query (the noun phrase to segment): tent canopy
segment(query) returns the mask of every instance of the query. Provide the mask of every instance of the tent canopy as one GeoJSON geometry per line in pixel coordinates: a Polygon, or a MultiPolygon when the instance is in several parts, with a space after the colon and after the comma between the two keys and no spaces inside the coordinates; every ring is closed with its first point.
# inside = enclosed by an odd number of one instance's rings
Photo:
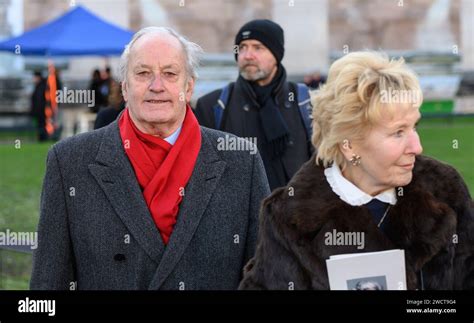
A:
{"type": "Polygon", "coordinates": [[[63,15],[43,25],[28,31],[21,35],[7,40],[0,43],[0,50],[7,51],[24,55],[49,56],[73,56],[96,55],[104,56],[111,55],[120,55],[126,45],[132,38],[133,32],[114,25],[107,22],[81,6],[78,6],[63,15]]]}

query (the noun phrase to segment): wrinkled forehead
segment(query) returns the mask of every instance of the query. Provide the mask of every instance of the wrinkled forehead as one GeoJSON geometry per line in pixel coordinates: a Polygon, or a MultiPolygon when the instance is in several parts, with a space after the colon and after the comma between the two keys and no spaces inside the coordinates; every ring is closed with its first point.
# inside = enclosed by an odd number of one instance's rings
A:
{"type": "Polygon", "coordinates": [[[423,95],[421,90],[417,84],[409,89],[399,89],[393,90],[392,88],[384,89],[372,96],[371,100],[367,108],[369,121],[373,123],[382,122],[386,122],[394,118],[404,117],[408,114],[419,114],[419,110],[423,102],[423,95]]]}
{"type": "Polygon", "coordinates": [[[378,106],[379,113],[375,115],[372,119],[373,123],[384,126],[389,126],[401,122],[412,123],[416,123],[421,117],[420,106],[419,104],[403,103],[395,103],[391,104],[382,104],[378,106]]]}
{"type": "Polygon", "coordinates": [[[137,39],[130,49],[129,66],[133,66],[137,64],[145,64],[176,65],[183,67],[185,63],[185,57],[183,47],[177,38],[164,32],[153,33],[144,35],[137,39]]]}

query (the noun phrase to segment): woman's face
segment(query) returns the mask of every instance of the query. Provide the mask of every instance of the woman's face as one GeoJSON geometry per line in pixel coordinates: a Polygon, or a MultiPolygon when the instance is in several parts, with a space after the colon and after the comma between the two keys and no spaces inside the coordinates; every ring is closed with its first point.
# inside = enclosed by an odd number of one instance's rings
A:
{"type": "Polygon", "coordinates": [[[365,192],[373,196],[381,192],[391,188],[408,185],[412,178],[412,172],[415,161],[415,156],[421,154],[422,148],[416,128],[416,125],[420,118],[420,111],[416,108],[408,108],[400,107],[396,112],[392,118],[382,111],[382,117],[380,121],[377,125],[373,126],[364,140],[351,143],[350,148],[346,147],[342,149],[347,160],[350,159],[353,153],[361,156],[360,163],[357,167],[349,163],[343,172],[344,176],[365,192]]]}

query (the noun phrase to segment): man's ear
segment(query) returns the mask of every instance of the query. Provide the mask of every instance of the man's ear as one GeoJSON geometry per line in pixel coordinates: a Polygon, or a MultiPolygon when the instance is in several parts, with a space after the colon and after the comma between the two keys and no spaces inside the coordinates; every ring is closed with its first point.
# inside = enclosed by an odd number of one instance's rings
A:
{"type": "Polygon", "coordinates": [[[190,77],[189,78],[186,83],[186,89],[185,87],[186,92],[185,96],[186,100],[186,103],[189,103],[193,94],[195,81],[194,78],[190,77]]]}
{"type": "Polygon", "coordinates": [[[123,98],[126,103],[128,100],[128,86],[126,82],[127,81],[122,81],[121,85],[122,93],[123,98]]]}

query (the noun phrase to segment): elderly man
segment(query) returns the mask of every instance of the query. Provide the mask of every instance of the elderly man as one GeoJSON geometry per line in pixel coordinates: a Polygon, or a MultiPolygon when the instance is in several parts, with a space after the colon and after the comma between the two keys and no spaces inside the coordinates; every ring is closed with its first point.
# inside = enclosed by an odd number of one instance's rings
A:
{"type": "MultiPolygon", "coordinates": [[[[236,289],[239,283],[243,266],[254,253],[257,231],[257,217],[260,201],[270,193],[261,158],[252,152],[218,149],[219,140],[228,135],[199,126],[188,104],[193,91],[200,48],[168,28],[149,27],[136,33],[122,55],[122,91],[128,106],[115,122],[99,130],[69,138],[53,146],[49,152],[41,202],[41,212],[39,224],[39,245],[34,255],[31,289],[169,289],[182,290],[205,289],[236,289]]],[[[233,138],[244,148],[243,139],[233,138]]]]}
{"type": "Polygon", "coordinates": [[[264,19],[251,21],[242,26],[235,38],[236,57],[240,75],[235,83],[231,83],[222,89],[214,91],[204,96],[197,101],[195,112],[199,122],[204,126],[229,132],[240,137],[250,138],[256,142],[264,163],[271,190],[285,185],[307,159],[312,155],[311,136],[310,109],[308,89],[304,84],[297,84],[287,81],[285,68],[281,63],[284,53],[284,31],[279,25],[272,21],[264,19]]]}

